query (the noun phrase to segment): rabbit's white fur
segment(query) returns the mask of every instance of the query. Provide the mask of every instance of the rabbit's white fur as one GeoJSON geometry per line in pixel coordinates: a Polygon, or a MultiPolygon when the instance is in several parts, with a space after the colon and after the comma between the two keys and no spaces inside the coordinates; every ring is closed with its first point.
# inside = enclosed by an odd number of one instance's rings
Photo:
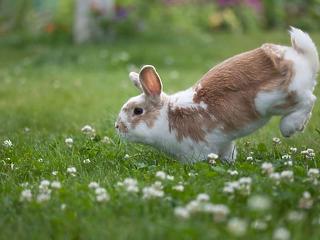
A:
{"type": "MultiPolygon", "coordinates": [[[[272,51],[276,58],[290,63],[292,67],[292,75],[288,86],[258,91],[253,98],[253,107],[260,117],[248,122],[240,128],[236,128],[227,131],[225,126],[219,123],[218,115],[213,112],[208,113],[208,104],[203,101],[198,102],[194,100],[197,89],[201,89],[202,81],[195,87],[190,88],[172,95],[167,95],[162,92],[162,83],[153,66],[144,66],[140,73],[130,73],[129,77],[142,94],[132,98],[123,106],[116,123],[119,134],[132,141],[150,144],[166,151],[185,161],[192,161],[205,160],[209,153],[216,153],[223,159],[227,161],[234,161],[236,157],[235,139],[250,134],[268,122],[273,115],[282,115],[280,129],[283,136],[288,137],[298,131],[302,131],[311,115],[312,108],[316,99],[313,92],[316,82],[316,77],[319,67],[319,63],[317,50],[309,35],[296,28],[290,28],[292,47],[272,45],[272,51]],[[176,114],[181,114],[179,121],[175,126],[171,121],[175,121],[176,115],[170,115],[170,111],[177,111],[176,114]],[[144,108],[144,113],[137,117],[133,112],[136,107],[144,108]],[[209,127],[210,121],[217,122],[216,127],[209,127]],[[180,127],[189,132],[178,131],[180,127]],[[197,117],[191,114],[200,114],[197,117]]],[[[243,66],[244,68],[248,67],[250,72],[250,66],[243,66]]]]}

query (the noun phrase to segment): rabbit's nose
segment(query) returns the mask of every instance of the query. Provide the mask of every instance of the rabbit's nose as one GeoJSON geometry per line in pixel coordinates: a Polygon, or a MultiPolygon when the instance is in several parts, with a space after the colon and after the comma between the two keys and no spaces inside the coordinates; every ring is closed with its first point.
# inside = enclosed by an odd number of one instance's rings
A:
{"type": "Polygon", "coordinates": [[[115,128],[118,129],[119,129],[119,125],[116,121],[115,123],[115,128]]]}

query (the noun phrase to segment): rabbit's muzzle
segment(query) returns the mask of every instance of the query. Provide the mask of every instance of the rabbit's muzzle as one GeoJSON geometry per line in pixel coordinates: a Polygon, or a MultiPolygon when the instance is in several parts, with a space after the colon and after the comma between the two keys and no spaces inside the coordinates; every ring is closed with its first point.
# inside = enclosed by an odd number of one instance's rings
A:
{"type": "Polygon", "coordinates": [[[117,130],[118,131],[121,133],[128,133],[128,128],[121,119],[118,119],[115,123],[115,127],[117,130]]]}

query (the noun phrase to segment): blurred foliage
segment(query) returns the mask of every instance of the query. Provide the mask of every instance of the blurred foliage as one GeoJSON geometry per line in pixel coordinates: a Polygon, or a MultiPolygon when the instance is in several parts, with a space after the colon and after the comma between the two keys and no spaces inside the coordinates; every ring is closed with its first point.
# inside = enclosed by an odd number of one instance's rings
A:
{"type": "MultiPolygon", "coordinates": [[[[247,32],[278,28],[286,28],[290,25],[302,28],[307,31],[320,29],[320,0],[115,0],[114,12],[113,16],[105,16],[96,9],[92,9],[92,18],[101,29],[105,36],[113,38],[138,35],[142,33],[151,33],[156,32],[165,33],[169,31],[179,32],[184,31],[196,33],[200,31],[218,31],[247,32]]],[[[22,32],[28,36],[55,39],[72,39],[75,5],[75,0],[0,0],[0,35],[15,32],[22,32]]]]}

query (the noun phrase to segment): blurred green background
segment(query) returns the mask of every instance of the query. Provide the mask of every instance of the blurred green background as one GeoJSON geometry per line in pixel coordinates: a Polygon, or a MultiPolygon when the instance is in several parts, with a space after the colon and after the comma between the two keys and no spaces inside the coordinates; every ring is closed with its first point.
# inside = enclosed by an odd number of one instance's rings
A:
{"type": "Polygon", "coordinates": [[[170,31],[181,33],[190,32],[194,34],[201,32],[213,33],[218,31],[235,32],[253,32],[274,29],[287,29],[291,25],[309,31],[317,31],[320,27],[320,0],[0,0],[0,36],[12,36],[11,41],[22,42],[38,40],[79,42],[112,40],[122,38],[130,38],[137,35],[166,33],[170,31]]]}
{"type": "MultiPolygon", "coordinates": [[[[304,132],[289,139],[282,139],[282,145],[274,145],[271,138],[280,136],[278,125],[279,118],[274,119],[262,129],[238,142],[239,156],[234,166],[220,164],[213,166],[203,163],[188,165],[180,164],[170,157],[151,148],[135,144],[122,144],[114,130],[114,122],[121,106],[129,97],[139,94],[128,79],[128,71],[137,70],[144,64],[155,64],[164,84],[164,89],[168,94],[190,87],[211,67],[231,56],[258,47],[267,42],[289,45],[288,26],[292,25],[309,32],[316,45],[320,46],[320,0],[144,0],[0,0],[0,207],[0,239],[212,239],[240,239],[227,231],[225,222],[219,224],[213,223],[212,216],[197,216],[185,221],[178,221],[173,212],[175,207],[184,205],[201,192],[208,193],[214,203],[225,203],[230,209],[232,217],[239,217],[253,224],[259,220],[267,221],[267,228],[262,232],[250,226],[243,239],[271,239],[276,228],[284,226],[290,231],[293,239],[319,239],[320,227],[319,185],[313,185],[306,181],[306,169],[319,167],[320,105],[316,103],[311,120],[304,132]],[[138,195],[131,197],[118,190],[115,184],[127,177],[137,178],[141,187],[149,186],[155,179],[155,172],[164,170],[186,185],[185,193],[177,193],[168,188],[165,193],[173,200],[145,201],[138,195]],[[226,181],[234,181],[235,177],[228,174],[229,169],[236,169],[240,175],[253,177],[253,194],[268,195],[273,203],[272,208],[262,214],[248,210],[246,199],[241,196],[230,198],[221,192],[226,181]],[[38,183],[44,179],[61,181],[63,187],[48,203],[24,202],[19,201],[23,183],[27,182],[35,195],[38,190],[38,183]],[[295,181],[278,185],[261,173],[260,164],[265,161],[272,162],[277,172],[287,169],[294,169],[295,181]],[[97,204],[88,187],[89,181],[96,181],[108,190],[111,200],[105,204],[97,204]],[[303,191],[310,191],[315,201],[314,207],[307,210],[297,208],[303,191]],[[80,132],[85,124],[91,124],[96,130],[97,136],[92,140],[80,132]],[[288,221],[286,217],[292,210],[302,211],[305,217],[298,223],[288,221]],[[285,165],[288,161],[281,156],[289,153],[289,147],[297,147],[298,151],[293,157],[294,166],[285,165]],[[313,147],[317,156],[313,161],[304,159],[300,151],[313,147]],[[77,168],[77,176],[73,177],[65,170],[72,165],[77,168]],[[13,148],[6,148],[1,145],[7,138],[13,142],[13,148]],[[65,138],[74,138],[73,149],[65,145],[65,138]],[[100,141],[106,136],[111,139],[109,145],[100,141]],[[83,165],[83,159],[91,159],[91,164],[83,165]],[[198,173],[198,178],[190,177],[189,173],[198,173]],[[248,155],[254,157],[253,163],[247,160],[248,155]],[[66,211],[61,211],[61,204],[66,204],[66,211]],[[52,175],[53,171],[59,171],[58,176],[52,175]]],[[[319,86],[314,93],[319,96],[319,86]]]]}

